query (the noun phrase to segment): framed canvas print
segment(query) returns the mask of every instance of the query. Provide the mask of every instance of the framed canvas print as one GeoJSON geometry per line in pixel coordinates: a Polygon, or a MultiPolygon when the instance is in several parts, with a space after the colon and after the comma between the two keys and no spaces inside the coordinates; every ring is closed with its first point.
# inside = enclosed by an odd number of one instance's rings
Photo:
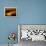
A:
{"type": "Polygon", "coordinates": [[[4,15],[7,16],[16,16],[16,7],[5,7],[4,10],[4,15]]]}
{"type": "Polygon", "coordinates": [[[33,25],[29,24],[31,25],[27,24],[21,24],[23,25],[18,25],[18,31],[20,31],[20,38],[18,39],[22,40],[26,40],[37,41],[46,41],[46,25],[33,25]],[[19,30],[19,28],[20,28],[20,29],[19,30]]]}

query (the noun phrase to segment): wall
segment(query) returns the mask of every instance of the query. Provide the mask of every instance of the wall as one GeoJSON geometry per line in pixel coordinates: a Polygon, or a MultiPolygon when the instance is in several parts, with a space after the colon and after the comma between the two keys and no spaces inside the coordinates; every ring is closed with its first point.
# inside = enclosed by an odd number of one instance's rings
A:
{"type": "Polygon", "coordinates": [[[24,0],[20,2],[22,3],[18,4],[21,6],[19,6],[21,10],[21,17],[20,15],[21,19],[20,17],[20,23],[23,24],[46,24],[46,0],[24,0]]]}
{"type": "MultiPolygon", "coordinates": [[[[12,1],[6,0],[0,0],[0,44],[3,43],[7,44],[8,42],[7,35],[8,37],[9,32],[12,32],[10,31],[14,32],[18,32],[17,29],[17,24],[46,24],[46,0],[10,0],[12,1]],[[15,17],[8,17],[4,16],[4,7],[10,7],[8,6],[12,7],[16,7],[17,9],[17,16],[15,17]]],[[[17,42],[17,41],[16,40],[16,42],[17,42]]]]}
{"type": "MultiPolygon", "coordinates": [[[[16,5],[17,1],[13,0],[15,1],[4,0],[0,0],[0,44],[7,44],[9,42],[8,39],[8,34],[11,32],[16,32],[16,36],[18,34],[17,31],[18,33],[17,29],[17,25],[19,22],[19,16],[18,15],[15,17],[10,16],[12,17],[10,17],[4,16],[4,7],[16,7],[17,9],[17,3],[16,5]]],[[[17,42],[18,37],[15,42],[17,43],[18,41],[17,42]]]]}

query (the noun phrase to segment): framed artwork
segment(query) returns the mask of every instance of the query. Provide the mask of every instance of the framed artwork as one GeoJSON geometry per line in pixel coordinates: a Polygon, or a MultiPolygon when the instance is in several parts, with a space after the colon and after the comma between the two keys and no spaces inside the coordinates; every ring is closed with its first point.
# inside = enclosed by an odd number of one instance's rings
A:
{"type": "Polygon", "coordinates": [[[31,25],[25,24],[20,25],[22,24],[18,25],[18,32],[19,30],[18,34],[20,31],[20,33],[19,37],[20,35],[19,39],[22,40],[26,40],[39,41],[46,41],[46,25],[33,25],[29,24],[31,25]]]}
{"type": "Polygon", "coordinates": [[[4,10],[4,16],[16,16],[16,7],[5,7],[4,10]]]}

